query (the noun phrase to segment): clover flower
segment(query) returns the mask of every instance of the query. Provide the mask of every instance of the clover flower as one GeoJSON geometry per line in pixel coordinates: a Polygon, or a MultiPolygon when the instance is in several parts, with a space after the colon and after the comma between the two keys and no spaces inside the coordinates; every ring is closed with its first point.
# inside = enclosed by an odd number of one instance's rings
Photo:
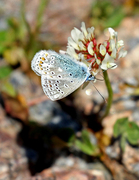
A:
{"type": "Polygon", "coordinates": [[[122,58],[120,57],[125,57],[127,53],[128,52],[123,49],[124,48],[124,44],[123,40],[118,40],[117,32],[112,29],[113,28],[108,28],[109,34],[110,34],[109,39],[103,42],[104,43],[97,44],[97,40],[96,40],[94,31],[94,27],[88,28],[86,29],[85,23],[83,21],[81,24],[81,30],[74,28],[71,32],[71,37],[68,38],[68,44],[66,53],[68,54],[79,61],[81,61],[85,63],[90,69],[91,74],[95,76],[99,71],[101,69],[105,70],[109,69],[113,69],[117,67],[116,63],[117,59],[122,58]]]}

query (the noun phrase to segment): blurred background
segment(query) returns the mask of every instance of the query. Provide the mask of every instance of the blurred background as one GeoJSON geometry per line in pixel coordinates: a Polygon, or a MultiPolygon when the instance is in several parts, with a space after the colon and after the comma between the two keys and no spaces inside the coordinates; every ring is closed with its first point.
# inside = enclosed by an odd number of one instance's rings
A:
{"type": "MultiPolygon", "coordinates": [[[[139,179],[139,86],[139,0],[80,0],[69,1],[65,0],[0,0],[0,180],[48,180],[89,180],[93,179],[100,180],[135,180],[139,179]],[[87,27],[94,26],[97,40],[102,43],[106,38],[104,35],[104,29],[111,27],[115,29],[118,33],[118,39],[124,40],[125,48],[128,52],[127,56],[121,59],[117,62],[118,68],[108,71],[114,94],[112,107],[109,116],[101,120],[101,115],[105,112],[106,104],[91,83],[84,89],[81,88],[64,99],[54,102],[48,99],[44,94],[41,87],[40,78],[31,69],[30,65],[32,59],[36,52],[42,49],[50,49],[59,52],[59,50],[66,50],[67,43],[67,39],[70,35],[71,31],[74,27],[80,28],[81,22],[85,22],[87,27]]],[[[97,81],[95,85],[101,94],[107,99],[107,92],[104,81],[97,81]]]]}

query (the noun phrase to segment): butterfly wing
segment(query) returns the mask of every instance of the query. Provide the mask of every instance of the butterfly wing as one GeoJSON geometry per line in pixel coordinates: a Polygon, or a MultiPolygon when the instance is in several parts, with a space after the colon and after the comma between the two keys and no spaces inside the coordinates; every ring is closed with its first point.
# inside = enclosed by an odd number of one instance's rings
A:
{"type": "Polygon", "coordinates": [[[41,80],[44,93],[52,100],[54,101],[57,100],[61,99],[65,97],[70,94],[83,84],[83,83],[85,80],[86,79],[80,80],[76,80],[72,81],[68,80],[61,80],[63,79],[58,80],[54,80],[45,76],[46,75],[42,75],[41,80]]]}
{"type": "Polygon", "coordinates": [[[86,65],[71,58],[70,56],[66,55],[62,55],[50,50],[48,51],[43,50],[38,53],[34,56],[32,64],[32,68],[36,74],[41,75],[41,81],[44,93],[53,101],[61,99],[65,97],[74,91],[84,83],[84,82],[90,74],[86,65]]]}

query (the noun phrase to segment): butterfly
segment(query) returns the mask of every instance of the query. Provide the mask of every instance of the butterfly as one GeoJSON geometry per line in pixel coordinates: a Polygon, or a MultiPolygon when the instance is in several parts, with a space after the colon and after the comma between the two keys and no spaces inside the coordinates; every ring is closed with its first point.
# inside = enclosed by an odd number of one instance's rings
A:
{"type": "Polygon", "coordinates": [[[31,63],[31,67],[34,72],[38,75],[41,76],[41,82],[44,93],[53,101],[61,99],[67,96],[81,86],[84,82],[88,81],[95,80],[95,76],[91,75],[91,74],[88,67],[83,63],[78,61],[70,56],[66,54],[60,54],[54,51],[50,50],[42,50],[35,54],[35,55],[31,63]]]}

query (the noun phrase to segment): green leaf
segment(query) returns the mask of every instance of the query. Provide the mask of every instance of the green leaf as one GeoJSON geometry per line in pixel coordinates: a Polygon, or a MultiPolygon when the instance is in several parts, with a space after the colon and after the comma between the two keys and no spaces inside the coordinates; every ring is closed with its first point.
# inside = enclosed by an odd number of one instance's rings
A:
{"type": "Polygon", "coordinates": [[[126,126],[127,139],[131,144],[136,145],[138,144],[139,140],[139,126],[134,122],[129,122],[126,126]]]}
{"type": "Polygon", "coordinates": [[[83,141],[86,145],[92,149],[93,149],[93,146],[90,140],[89,132],[87,130],[83,130],[82,132],[82,136],[81,136],[83,141]]]}
{"type": "Polygon", "coordinates": [[[118,137],[120,135],[125,132],[126,126],[128,122],[128,117],[123,117],[125,118],[121,118],[117,120],[114,126],[114,130],[113,128],[114,133],[114,137],[118,137]]]}
{"type": "Polygon", "coordinates": [[[16,97],[16,92],[13,86],[7,81],[6,82],[2,84],[1,90],[8,94],[9,95],[13,97],[16,97]]]}
{"type": "Polygon", "coordinates": [[[12,69],[8,66],[2,66],[4,67],[0,67],[0,79],[2,79],[8,76],[12,71],[12,69]]]}
{"type": "Polygon", "coordinates": [[[7,33],[6,31],[0,31],[0,54],[2,54],[5,49],[5,45],[4,42],[6,41],[6,37],[7,33]]]}
{"type": "Polygon", "coordinates": [[[125,135],[122,135],[120,139],[120,145],[123,152],[125,151],[126,142],[126,138],[125,135]]]}
{"type": "Polygon", "coordinates": [[[93,148],[91,148],[86,144],[82,142],[79,140],[75,140],[75,145],[83,152],[89,155],[93,155],[94,151],[91,149],[93,148]]]}
{"type": "Polygon", "coordinates": [[[6,39],[7,32],[5,31],[0,31],[0,42],[7,40],[6,39]]]}
{"type": "Polygon", "coordinates": [[[50,0],[41,0],[38,8],[38,11],[36,19],[37,23],[36,28],[39,29],[41,27],[43,15],[44,14],[44,10],[45,10],[49,1],[50,0]]]}
{"type": "Polygon", "coordinates": [[[97,146],[91,143],[89,133],[87,130],[83,130],[82,132],[81,139],[82,137],[82,141],[80,140],[75,140],[75,145],[83,152],[89,155],[96,155],[97,153],[97,146]]]}

